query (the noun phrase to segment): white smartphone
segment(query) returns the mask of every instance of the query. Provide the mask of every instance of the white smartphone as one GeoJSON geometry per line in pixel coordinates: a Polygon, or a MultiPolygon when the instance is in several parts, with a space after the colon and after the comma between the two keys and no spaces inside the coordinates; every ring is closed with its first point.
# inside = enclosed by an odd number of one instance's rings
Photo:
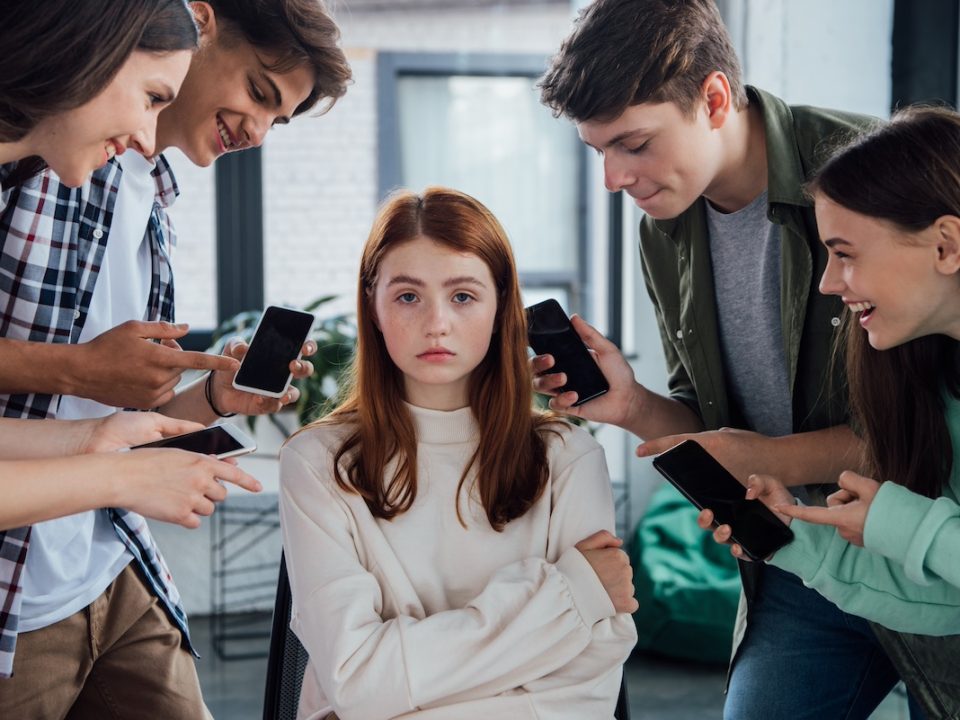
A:
{"type": "Polygon", "coordinates": [[[290,362],[301,357],[302,344],[306,341],[315,318],[313,313],[276,306],[268,306],[261,316],[247,351],[233,380],[233,387],[243,391],[275,398],[283,396],[292,378],[292,373],[289,368],[290,362]]]}
{"type": "Polygon", "coordinates": [[[226,424],[212,426],[201,430],[165,438],[131,447],[130,450],[146,448],[175,448],[208,455],[213,455],[219,459],[232,457],[249,453],[256,450],[256,443],[235,425],[226,424]]]}

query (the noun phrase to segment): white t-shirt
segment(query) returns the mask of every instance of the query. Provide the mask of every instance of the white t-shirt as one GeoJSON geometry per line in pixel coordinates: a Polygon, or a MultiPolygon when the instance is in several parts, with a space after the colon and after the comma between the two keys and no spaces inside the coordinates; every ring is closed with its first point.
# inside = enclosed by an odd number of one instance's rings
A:
{"type": "MultiPolygon", "coordinates": [[[[105,510],[86,512],[35,524],[31,532],[30,548],[22,575],[23,601],[19,630],[25,632],[42,628],[64,619],[93,602],[133,559],[120,540],[105,510]]],[[[111,226],[103,230],[110,233],[85,324],[78,341],[85,342],[128,320],[143,320],[147,310],[151,277],[151,252],[144,238],[155,195],[155,183],[150,174],[154,164],[132,150],[118,159],[123,170],[111,226]]],[[[80,419],[106,416],[118,409],[87,399],[63,395],[57,410],[58,419],[80,419]]]]}

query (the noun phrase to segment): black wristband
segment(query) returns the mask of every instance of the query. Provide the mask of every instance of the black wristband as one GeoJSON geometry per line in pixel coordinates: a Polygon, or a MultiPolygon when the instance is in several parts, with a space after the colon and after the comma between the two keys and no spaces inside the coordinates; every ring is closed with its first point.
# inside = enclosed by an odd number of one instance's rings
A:
{"type": "Polygon", "coordinates": [[[221,412],[214,404],[212,396],[212,380],[215,371],[210,371],[207,376],[204,387],[204,395],[207,402],[214,414],[221,418],[228,418],[233,417],[237,414],[235,412],[225,413],[221,412]]]}

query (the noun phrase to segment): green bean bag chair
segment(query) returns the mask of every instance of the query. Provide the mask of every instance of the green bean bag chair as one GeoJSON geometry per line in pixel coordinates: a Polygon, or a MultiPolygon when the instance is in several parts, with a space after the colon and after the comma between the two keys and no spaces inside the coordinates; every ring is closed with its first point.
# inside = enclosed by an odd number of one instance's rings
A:
{"type": "Polygon", "coordinates": [[[710,533],[702,531],[696,524],[697,509],[671,485],[665,484],[654,493],[647,511],[637,528],[630,552],[639,609],[634,615],[638,633],[637,648],[650,650],[668,656],[705,662],[726,662],[730,655],[733,628],[740,592],[740,582],[736,560],[729,554],[729,549],[714,542],[710,533]]]}

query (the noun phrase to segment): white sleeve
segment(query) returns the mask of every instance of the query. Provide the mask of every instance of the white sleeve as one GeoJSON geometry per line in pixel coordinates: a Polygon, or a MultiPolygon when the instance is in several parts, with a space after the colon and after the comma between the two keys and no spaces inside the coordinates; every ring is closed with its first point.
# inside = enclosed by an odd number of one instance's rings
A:
{"type": "MultiPolygon", "coordinates": [[[[565,553],[579,541],[599,530],[607,530],[615,534],[615,509],[608,469],[602,448],[591,439],[584,439],[586,432],[574,430],[566,436],[566,442],[580,446],[587,443],[594,448],[584,454],[574,453],[575,460],[565,467],[553,468],[554,472],[550,540],[553,553],[565,553]]],[[[631,614],[622,613],[605,618],[591,628],[591,641],[586,649],[565,666],[524,686],[525,691],[538,692],[557,687],[596,681],[605,675],[614,674],[613,688],[618,688],[621,667],[637,642],[636,627],[631,614]]]]}
{"type": "Polygon", "coordinates": [[[329,467],[317,468],[289,445],[281,455],[280,509],[284,543],[294,600],[292,626],[308,651],[324,692],[341,720],[390,718],[465,692],[487,697],[516,688],[561,667],[578,655],[590,643],[592,626],[615,613],[611,602],[584,557],[572,547],[554,563],[534,558],[511,564],[495,574],[483,591],[463,609],[442,612],[423,618],[402,615],[386,621],[381,617],[382,595],[376,579],[360,563],[353,533],[355,529],[343,499],[329,489],[319,473],[330,473],[329,467]]]}

